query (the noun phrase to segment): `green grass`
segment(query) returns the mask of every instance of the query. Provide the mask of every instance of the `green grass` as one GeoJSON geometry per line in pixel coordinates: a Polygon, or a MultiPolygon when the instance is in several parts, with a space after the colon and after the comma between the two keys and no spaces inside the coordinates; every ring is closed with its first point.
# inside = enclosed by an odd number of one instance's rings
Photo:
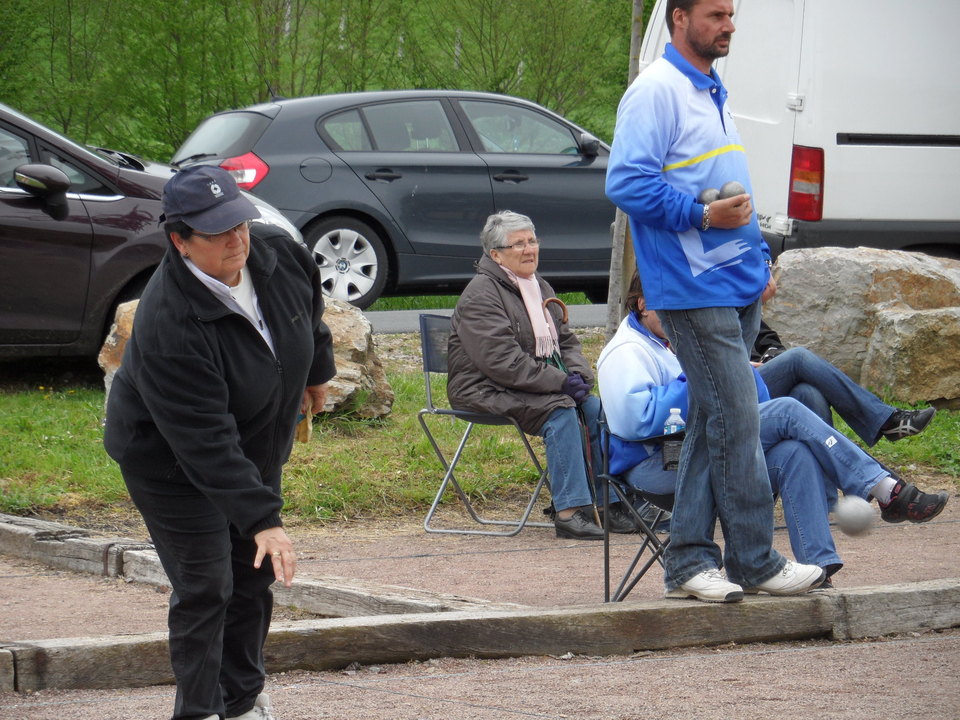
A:
{"type": "MultiPolygon", "coordinates": [[[[317,419],[312,442],[296,445],[285,473],[286,514],[291,520],[312,523],[361,518],[422,517],[432,498],[443,471],[416,419],[424,402],[421,372],[410,370],[387,374],[396,396],[392,414],[384,420],[362,420],[348,414],[317,419]]],[[[62,380],[58,388],[46,383],[13,381],[0,385],[0,512],[19,514],[59,514],[68,522],[72,514],[96,517],[132,510],[119,470],[102,449],[103,392],[95,379],[85,383],[62,380]]],[[[536,478],[512,429],[478,428],[470,454],[462,463],[457,477],[480,504],[495,508],[517,500],[536,478]]],[[[960,448],[955,441],[960,434],[960,412],[942,410],[922,435],[894,444],[882,440],[872,451],[880,460],[910,479],[938,474],[937,478],[920,480],[921,487],[933,482],[960,487],[960,448]]],[[[428,418],[449,458],[463,427],[442,418],[428,418]]],[[[600,335],[584,338],[585,354],[594,361],[603,343],[600,335]]],[[[442,385],[435,386],[435,397],[445,397],[442,385]]],[[[841,422],[840,429],[853,437],[841,422]]]]}
{"type": "MultiPolygon", "coordinates": [[[[381,297],[368,308],[371,311],[406,310],[453,309],[460,295],[433,295],[413,296],[381,297]]],[[[591,304],[583,292],[576,293],[561,293],[557,296],[565,303],[569,305],[591,304]]]]}
{"type": "Polygon", "coordinates": [[[101,422],[104,394],[102,390],[81,387],[58,390],[39,385],[35,390],[3,393],[0,397],[0,435],[5,439],[0,449],[0,509],[5,512],[18,513],[53,507],[68,508],[77,503],[109,504],[128,497],[118,469],[103,450],[101,422]]]}

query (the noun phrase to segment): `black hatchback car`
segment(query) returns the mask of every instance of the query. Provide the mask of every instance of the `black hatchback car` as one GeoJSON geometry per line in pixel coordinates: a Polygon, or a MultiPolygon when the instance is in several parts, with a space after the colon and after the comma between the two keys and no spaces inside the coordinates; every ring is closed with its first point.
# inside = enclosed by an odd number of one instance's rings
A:
{"type": "MultiPolygon", "coordinates": [[[[81,145],[0,103],[0,357],[95,355],[99,350],[119,303],[138,296],[168,246],[162,227],[158,226],[163,185],[176,170],[167,164],[150,163],[124,153],[81,145]]],[[[300,234],[283,216],[263,200],[250,196],[260,209],[263,222],[279,225],[300,241],[300,234]]]]}
{"type": "Polygon", "coordinates": [[[287,99],[216,114],[203,121],[172,157],[173,164],[214,163],[234,173],[240,186],[272,203],[300,229],[323,271],[326,294],[366,308],[381,294],[460,291],[474,274],[474,264],[480,254],[478,235],[488,214],[506,209],[530,215],[542,241],[539,271],[559,290],[582,290],[605,300],[610,260],[610,226],[616,210],[603,194],[609,148],[588,132],[535,103],[504,95],[462,91],[381,91],[287,99]]]}

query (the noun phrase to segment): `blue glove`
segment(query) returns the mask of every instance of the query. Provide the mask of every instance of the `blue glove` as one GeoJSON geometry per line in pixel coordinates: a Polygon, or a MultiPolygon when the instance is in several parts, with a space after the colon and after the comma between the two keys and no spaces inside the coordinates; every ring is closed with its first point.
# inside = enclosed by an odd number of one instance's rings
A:
{"type": "Polygon", "coordinates": [[[579,405],[586,399],[590,391],[590,387],[583,378],[580,373],[569,373],[565,379],[562,386],[561,391],[569,396],[579,405]]]}

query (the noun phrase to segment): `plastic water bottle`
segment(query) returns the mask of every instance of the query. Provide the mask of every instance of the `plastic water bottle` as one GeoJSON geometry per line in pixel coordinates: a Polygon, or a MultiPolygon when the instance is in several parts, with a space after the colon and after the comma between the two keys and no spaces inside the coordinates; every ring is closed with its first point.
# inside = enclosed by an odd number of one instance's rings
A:
{"type": "Polygon", "coordinates": [[[663,433],[664,435],[668,435],[684,431],[685,429],[685,422],[681,415],[679,408],[670,408],[670,414],[665,423],[663,433]]]}

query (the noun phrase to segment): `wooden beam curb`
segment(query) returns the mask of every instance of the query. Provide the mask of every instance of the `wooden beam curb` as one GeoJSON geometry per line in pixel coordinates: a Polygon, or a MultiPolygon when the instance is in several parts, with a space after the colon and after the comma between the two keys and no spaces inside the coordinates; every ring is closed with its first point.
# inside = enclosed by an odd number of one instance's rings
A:
{"type": "MultiPolygon", "coordinates": [[[[88,531],[55,523],[0,514],[0,552],[47,564],[58,568],[124,579],[162,587],[170,584],[151,544],[129,539],[95,536],[88,531]]],[[[514,603],[499,603],[487,600],[335,577],[317,580],[301,579],[290,589],[278,587],[274,590],[276,602],[326,617],[340,617],[429,612],[443,612],[476,608],[503,609],[524,607],[514,603]]]]}
{"type": "MultiPolygon", "coordinates": [[[[363,665],[444,657],[500,658],[527,655],[625,655],[640,650],[657,650],[687,646],[793,640],[821,637],[848,639],[960,626],[960,578],[841,591],[817,592],[791,598],[751,597],[738,604],[707,604],[694,601],[662,600],[541,609],[455,611],[274,623],[265,649],[268,672],[335,669],[357,662],[363,665]]],[[[13,656],[14,688],[22,692],[53,688],[103,689],[172,683],[164,633],[111,638],[70,638],[8,644],[0,648],[0,668],[6,652],[13,656]]]]}

